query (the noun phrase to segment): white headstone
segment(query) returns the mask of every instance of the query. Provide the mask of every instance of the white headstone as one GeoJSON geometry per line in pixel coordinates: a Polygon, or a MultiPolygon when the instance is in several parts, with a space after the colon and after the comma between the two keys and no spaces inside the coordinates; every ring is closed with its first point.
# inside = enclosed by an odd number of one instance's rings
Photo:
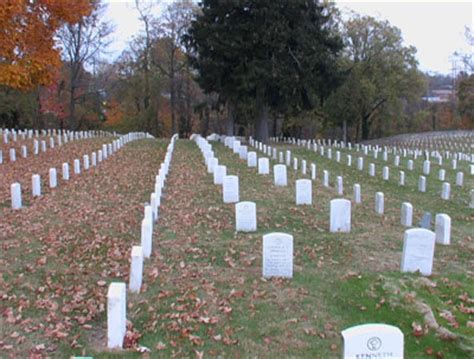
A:
{"type": "Polygon", "coordinates": [[[341,176],[337,176],[337,191],[338,195],[343,195],[343,177],[341,176]]]}
{"type": "Polygon", "coordinates": [[[341,332],[343,339],[343,359],[387,358],[400,359],[404,359],[404,336],[400,329],[394,326],[383,324],[363,324],[346,329],[341,332]]]}
{"type": "Polygon", "coordinates": [[[237,176],[232,176],[228,175],[224,177],[223,182],[223,202],[226,203],[234,203],[239,202],[239,180],[237,176]]]}
{"type": "Polygon", "coordinates": [[[248,167],[257,167],[257,153],[252,151],[253,152],[248,152],[247,157],[247,163],[248,167]]]}
{"type": "Polygon", "coordinates": [[[239,158],[243,160],[247,160],[247,153],[248,149],[247,146],[241,145],[239,148],[239,158]]]}
{"type": "Polygon", "coordinates": [[[383,168],[383,180],[387,180],[385,181],[389,180],[389,167],[385,166],[383,168]]]}
{"type": "Polygon", "coordinates": [[[15,183],[11,184],[11,205],[12,209],[20,209],[22,206],[21,187],[20,183],[15,183]]]}
{"type": "Polygon", "coordinates": [[[276,277],[280,277],[293,278],[293,236],[288,234],[275,232],[263,236],[263,249],[262,272],[263,278],[276,277]]]}
{"type": "Polygon", "coordinates": [[[456,177],[456,186],[463,186],[464,173],[462,172],[457,172],[456,177]]]}
{"type": "Polygon", "coordinates": [[[153,229],[152,224],[150,219],[146,218],[142,220],[141,229],[141,246],[143,250],[143,256],[148,259],[151,255],[152,249],[152,233],[153,229]]]}
{"type": "Polygon", "coordinates": [[[269,174],[269,159],[265,157],[262,157],[258,159],[258,173],[264,175],[269,174]]]}
{"type": "Polygon", "coordinates": [[[423,228],[413,228],[405,231],[403,250],[401,265],[401,272],[413,272],[420,271],[421,274],[429,276],[432,272],[432,268],[435,245],[435,233],[423,228]]]}
{"type": "Polygon", "coordinates": [[[297,158],[293,158],[293,167],[294,171],[297,171],[298,169],[298,160],[297,158]]]}
{"type": "Polygon", "coordinates": [[[124,339],[126,334],[126,288],[125,283],[112,282],[109,286],[107,297],[107,346],[109,349],[122,348],[124,339]]]}
{"type": "Polygon", "coordinates": [[[154,222],[156,222],[158,218],[158,214],[159,200],[157,195],[156,192],[152,192],[150,196],[150,205],[152,213],[153,221],[154,222]]]}
{"type": "Polygon", "coordinates": [[[89,155],[86,155],[82,156],[82,161],[84,164],[84,169],[87,170],[89,169],[89,155]]]}
{"type": "Polygon", "coordinates": [[[49,171],[49,184],[50,188],[56,188],[57,186],[57,172],[55,168],[50,168],[49,171]]]}
{"type": "Polygon", "coordinates": [[[384,213],[384,194],[381,192],[376,192],[375,199],[375,212],[380,215],[383,215],[384,213]]]}
{"type": "Polygon", "coordinates": [[[285,165],[279,164],[278,165],[274,165],[273,169],[274,175],[274,184],[277,186],[287,186],[287,168],[285,165]]]}
{"type": "Polygon", "coordinates": [[[10,162],[15,162],[16,160],[16,152],[14,148],[12,148],[9,150],[10,162]]]}
{"type": "Polygon", "coordinates": [[[311,180],[307,179],[300,179],[296,181],[296,205],[311,205],[312,203],[312,184],[311,180]]]}
{"type": "Polygon", "coordinates": [[[256,205],[254,202],[244,201],[245,202],[240,202],[235,205],[235,211],[236,231],[245,232],[253,232],[257,230],[257,224],[256,205]]]}
{"type": "Polygon", "coordinates": [[[209,174],[213,174],[215,169],[217,165],[218,167],[218,159],[214,157],[210,158],[209,158],[207,162],[207,171],[209,174]]]}
{"type": "Polygon", "coordinates": [[[410,227],[412,226],[413,212],[413,206],[408,202],[404,202],[403,204],[402,202],[401,213],[401,223],[403,226],[410,227]]]}
{"type": "Polygon", "coordinates": [[[441,198],[445,200],[449,200],[450,196],[450,183],[446,182],[445,181],[442,185],[442,189],[441,198]]]}
{"type": "Polygon", "coordinates": [[[330,232],[350,232],[351,228],[351,201],[344,199],[333,199],[330,203],[330,232]]]}
{"type": "Polygon", "coordinates": [[[34,175],[32,175],[32,196],[34,197],[41,196],[41,186],[40,175],[36,174],[34,175]]]}
{"type": "Polygon", "coordinates": [[[235,152],[233,153],[238,154],[240,149],[240,141],[234,141],[234,143],[232,145],[232,152],[235,152]]]}
{"type": "Polygon", "coordinates": [[[407,165],[407,169],[411,171],[412,169],[413,171],[413,160],[408,160],[407,165]]]}
{"type": "Polygon", "coordinates": [[[355,203],[361,203],[361,188],[360,184],[354,184],[353,188],[353,192],[354,198],[355,203]]]}
{"type": "Polygon", "coordinates": [[[286,153],[286,165],[289,166],[291,165],[291,151],[287,150],[286,153]]]}
{"type": "Polygon", "coordinates": [[[425,175],[429,175],[430,173],[430,162],[429,160],[425,160],[423,163],[423,174],[425,175]]]}
{"type": "Polygon", "coordinates": [[[131,259],[130,277],[129,284],[129,290],[136,293],[140,292],[141,287],[142,283],[143,269],[143,250],[141,246],[132,246],[131,259]]]}
{"type": "Polygon", "coordinates": [[[446,171],[444,169],[440,169],[438,175],[438,179],[441,181],[445,181],[445,175],[446,171]]]}
{"type": "Polygon", "coordinates": [[[426,192],[426,177],[422,176],[419,177],[418,186],[418,190],[421,192],[426,192]]]}
{"type": "Polygon", "coordinates": [[[449,245],[450,243],[451,229],[451,219],[449,215],[445,214],[437,214],[435,218],[435,239],[436,243],[439,243],[445,245],[449,245]]]}
{"type": "Polygon", "coordinates": [[[371,163],[369,165],[369,175],[373,177],[374,175],[375,177],[375,164],[371,163]]]}
{"type": "Polygon", "coordinates": [[[306,175],[307,169],[307,164],[306,160],[302,160],[301,163],[301,170],[303,175],[306,175]]]}
{"type": "Polygon", "coordinates": [[[97,166],[97,153],[95,152],[93,152],[91,156],[91,160],[92,164],[93,167],[97,166]]]}
{"type": "Polygon", "coordinates": [[[62,174],[63,180],[67,181],[68,179],[69,181],[69,167],[68,163],[63,163],[62,166],[62,174]]]}
{"type": "Polygon", "coordinates": [[[80,161],[77,159],[75,159],[74,162],[74,174],[79,174],[80,172],[80,161]]]}
{"type": "Polygon", "coordinates": [[[364,159],[361,157],[359,157],[357,163],[357,169],[361,171],[363,170],[364,159]]]}
{"type": "Polygon", "coordinates": [[[399,184],[400,186],[404,186],[405,184],[405,175],[404,171],[400,171],[399,184]]]}
{"type": "Polygon", "coordinates": [[[329,187],[329,171],[325,170],[323,170],[323,184],[325,187],[329,187]]]}
{"type": "Polygon", "coordinates": [[[311,166],[311,178],[312,180],[316,180],[317,174],[317,169],[316,164],[312,163],[311,166]]]}
{"type": "Polygon", "coordinates": [[[226,166],[221,165],[217,165],[219,166],[215,167],[213,178],[213,180],[214,184],[221,185],[223,184],[224,177],[226,176],[226,166]]]}

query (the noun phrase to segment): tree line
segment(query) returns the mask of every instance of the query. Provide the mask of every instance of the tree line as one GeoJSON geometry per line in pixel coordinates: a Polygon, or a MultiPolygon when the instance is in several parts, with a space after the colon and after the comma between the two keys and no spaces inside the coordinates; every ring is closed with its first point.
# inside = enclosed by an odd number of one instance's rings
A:
{"type": "MultiPolygon", "coordinates": [[[[105,5],[98,0],[79,0],[67,3],[61,0],[39,0],[32,2],[10,0],[0,11],[0,18],[3,28],[0,32],[0,127],[29,128],[53,127],[71,129],[105,128],[121,131],[145,130],[159,137],[178,132],[183,136],[196,132],[206,135],[212,132],[252,136],[265,142],[269,136],[293,136],[311,138],[322,136],[355,141],[407,132],[474,127],[474,79],[471,54],[457,54],[462,65],[454,77],[423,74],[418,67],[415,48],[404,44],[401,30],[387,22],[355,13],[345,20],[333,2],[309,0],[204,0],[197,4],[190,0],[177,0],[161,9],[152,1],[136,0],[134,5],[143,30],[131,39],[126,49],[113,61],[107,61],[107,49],[115,29],[105,18],[105,5]],[[442,93],[443,98],[433,96],[442,93]]],[[[473,42],[471,32],[466,32],[467,41],[473,42]]]]}

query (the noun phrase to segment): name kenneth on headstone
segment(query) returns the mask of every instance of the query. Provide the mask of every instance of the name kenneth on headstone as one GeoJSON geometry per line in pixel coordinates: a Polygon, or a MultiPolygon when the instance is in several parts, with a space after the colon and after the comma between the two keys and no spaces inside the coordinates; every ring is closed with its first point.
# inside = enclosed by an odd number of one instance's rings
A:
{"type": "Polygon", "coordinates": [[[349,328],[341,332],[343,339],[343,359],[365,359],[390,358],[403,359],[404,355],[404,336],[400,329],[394,326],[383,324],[364,324],[349,328]]]}

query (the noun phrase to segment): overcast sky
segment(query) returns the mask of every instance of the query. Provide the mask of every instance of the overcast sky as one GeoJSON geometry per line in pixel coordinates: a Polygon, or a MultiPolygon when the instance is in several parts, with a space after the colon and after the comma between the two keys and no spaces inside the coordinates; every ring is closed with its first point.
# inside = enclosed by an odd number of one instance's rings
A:
{"type": "MultiPolygon", "coordinates": [[[[346,13],[353,11],[364,15],[368,15],[387,20],[392,24],[401,29],[405,44],[414,46],[418,49],[417,56],[421,70],[438,72],[447,74],[451,72],[453,65],[451,55],[456,51],[461,51],[465,53],[472,52],[472,48],[468,46],[464,35],[465,27],[473,27],[474,10],[472,1],[462,0],[449,2],[445,1],[409,1],[405,0],[393,1],[375,1],[371,0],[361,1],[345,0],[341,1],[336,0],[338,7],[346,13]]],[[[140,30],[141,25],[138,19],[138,14],[134,7],[134,0],[104,0],[108,3],[107,16],[116,26],[116,33],[112,36],[114,40],[110,48],[115,59],[126,47],[128,41],[140,30]]],[[[172,1],[161,1],[161,6],[156,9],[158,13],[163,5],[172,1]]]]}

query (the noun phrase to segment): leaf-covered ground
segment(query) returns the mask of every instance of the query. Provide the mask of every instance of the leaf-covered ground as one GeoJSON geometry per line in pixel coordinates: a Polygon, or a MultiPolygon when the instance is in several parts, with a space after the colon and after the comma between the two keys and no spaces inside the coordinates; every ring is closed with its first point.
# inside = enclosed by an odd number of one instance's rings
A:
{"type": "MultiPolygon", "coordinates": [[[[153,255],[144,266],[144,285],[140,294],[128,294],[128,318],[133,326],[127,338],[127,351],[110,352],[105,349],[105,303],[106,285],[114,280],[128,281],[128,258],[131,246],[139,242],[139,223],[163,154],[164,142],[142,141],[126,146],[108,166],[112,180],[95,185],[96,192],[84,187],[79,191],[64,192],[53,206],[58,213],[46,211],[30,222],[42,229],[28,230],[20,225],[20,212],[6,213],[12,240],[3,240],[2,264],[8,271],[1,284],[8,287],[2,297],[2,345],[14,346],[5,353],[40,353],[44,356],[90,355],[96,357],[285,357],[340,358],[342,349],[340,331],[350,326],[370,322],[381,322],[398,326],[405,333],[405,352],[408,358],[465,358],[473,355],[473,292],[472,274],[473,242],[472,211],[465,206],[443,202],[436,196],[416,193],[407,188],[399,188],[377,178],[368,179],[357,171],[316,156],[312,152],[291,147],[296,155],[318,164],[318,180],[313,183],[313,206],[295,206],[295,180],[304,176],[289,170],[289,187],[273,187],[273,175],[261,176],[221,144],[212,144],[219,163],[227,166],[227,173],[240,176],[240,199],[257,202],[258,232],[249,234],[234,232],[234,205],[223,204],[220,186],[213,185],[197,146],[189,140],[179,140],[176,145],[162,201],[159,220],[154,229],[153,255]],[[404,228],[400,224],[400,203],[410,199],[415,206],[415,223],[424,210],[449,213],[453,219],[452,246],[436,246],[434,273],[430,278],[399,273],[404,228]],[[329,201],[337,196],[333,188],[324,188],[320,180],[323,168],[330,170],[332,180],[337,175],[344,175],[346,198],[350,198],[352,182],[361,183],[364,203],[353,206],[352,230],[350,234],[329,234],[329,201]],[[261,279],[262,235],[274,231],[290,233],[294,236],[294,279],[261,279]],[[386,214],[381,218],[373,213],[373,194],[379,189],[386,193],[386,214]],[[37,324],[45,327],[26,334],[28,313],[33,313],[37,324]],[[71,201],[89,209],[80,216],[64,208],[71,201]],[[67,337],[52,333],[58,322],[67,327],[67,337]],[[75,285],[88,290],[77,298],[71,298],[75,285]],[[51,226],[62,234],[48,237],[45,227],[51,226]],[[151,353],[139,354],[137,346],[147,347],[151,353]],[[94,204],[87,204],[92,191],[97,197],[94,204]],[[22,296],[31,302],[21,310],[22,296]]],[[[99,182],[95,176],[82,186],[99,182]]]]}
{"type": "Polygon", "coordinates": [[[45,356],[64,357],[65,351],[89,345],[89,333],[102,334],[105,316],[107,284],[114,279],[128,281],[129,266],[128,261],[132,246],[140,243],[140,225],[143,214],[143,206],[154,186],[155,176],[163,159],[166,141],[142,140],[129,143],[111,157],[87,173],[72,177],[68,184],[29,202],[26,207],[16,211],[6,208],[2,209],[0,224],[0,273],[0,346],[1,356],[9,357],[45,356]]]}
{"type": "MultiPolygon", "coordinates": [[[[35,174],[39,174],[41,178],[42,192],[47,193],[49,190],[49,168],[56,168],[58,179],[58,185],[62,186],[66,184],[62,179],[62,163],[69,163],[70,177],[74,177],[73,168],[73,161],[78,158],[81,163],[81,170],[83,173],[83,155],[88,154],[90,159],[92,152],[97,151],[102,148],[102,144],[111,143],[114,137],[96,137],[96,138],[76,140],[59,146],[57,145],[53,148],[49,148],[49,144],[46,152],[41,152],[41,145],[39,154],[35,156],[30,146],[28,149],[28,154],[27,158],[22,158],[20,150],[17,148],[16,155],[17,159],[16,162],[9,162],[8,148],[3,150],[4,162],[0,166],[0,208],[11,207],[10,201],[11,197],[10,188],[11,184],[17,182],[21,184],[24,203],[28,204],[32,198],[31,191],[31,177],[35,174]]],[[[20,143],[27,141],[31,142],[33,140],[19,140],[20,143]]],[[[3,146],[9,146],[9,144],[16,144],[16,142],[10,143],[3,146]]],[[[50,139],[47,137],[41,137],[39,141],[45,138],[50,139]]]]}

